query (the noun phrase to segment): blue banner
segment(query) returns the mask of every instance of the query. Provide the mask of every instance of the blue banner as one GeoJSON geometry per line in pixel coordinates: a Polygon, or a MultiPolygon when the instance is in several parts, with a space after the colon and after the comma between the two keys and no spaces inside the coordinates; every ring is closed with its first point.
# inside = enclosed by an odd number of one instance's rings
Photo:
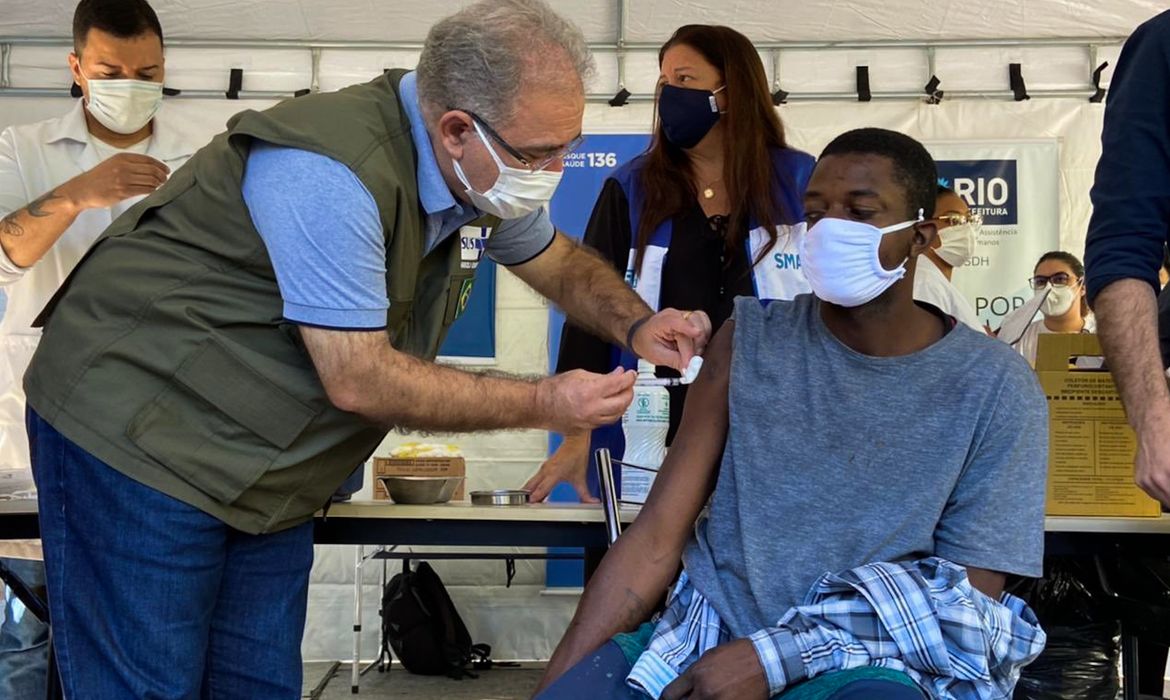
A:
{"type": "MultiPolygon", "coordinates": [[[[647,148],[650,137],[646,134],[592,134],[587,136],[581,147],[565,160],[564,176],[550,205],[550,215],[556,228],[577,240],[583,237],[595,203],[607,178],[620,165],[634,158],[647,148]]],[[[546,586],[550,588],[575,588],[583,585],[584,573],[582,563],[574,561],[549,561],[546,565],[546,586]]],[[[559,309],[553,308],[550,314],[548,342],[551,372],[555,371],[564,317],[559,309]]],[[[566,484],[561,484],[550,494],[549,501],[574,502],[579,500],[574,490],[566,484]]],[[[550,455],[559,445],[561,440],[559,435],[550,434],[550,455]]],[[[554,549],[549,551],[573,552],[573,549],[554,549]]]]}
{"type": "Polygon", "coordinates": [[[1019,218],[1017,188],[1017,160],[994,160],[936,160],[940,182],[953,190],[966,201],[972,212],[981,215],[985,225],[1018,225],[1019,218]]]}

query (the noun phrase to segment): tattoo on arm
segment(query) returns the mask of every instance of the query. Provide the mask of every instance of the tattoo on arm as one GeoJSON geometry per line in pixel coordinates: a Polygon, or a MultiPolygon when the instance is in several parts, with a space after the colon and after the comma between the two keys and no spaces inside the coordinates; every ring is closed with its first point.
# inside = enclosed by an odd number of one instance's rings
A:
{"type": "Polygon", "coordinates": [[[12,213],[0,220],[0,235],[15,237],[21,237],[24,233],[24,229],[15,219],[22,209],[12,213]]]}
{"type": "Polygon", "coordinates": [[[46,208],[49,203],[62,197],[53,190],[35,199],[23,208],[12,213],[0,220],[0,235],[18,237],[24,234],[24,227],[15,220],[22,212],[33,218],[44,218],[50,216],[54,213],[46,208]]]}
{"type": "Polygon", "coordinates": [[[45,207],[49,202],[62,198],[54,189],[29,203],[25,209],[30,216],[38,218],[43,218],[51,215],[53,212],[47,210],[45,207]]]}

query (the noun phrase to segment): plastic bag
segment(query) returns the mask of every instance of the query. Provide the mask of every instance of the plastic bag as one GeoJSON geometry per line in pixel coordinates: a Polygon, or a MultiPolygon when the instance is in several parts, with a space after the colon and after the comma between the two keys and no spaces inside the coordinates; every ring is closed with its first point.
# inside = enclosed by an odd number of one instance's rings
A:
{"type": "Polygon", "coordinates": [[[1093,562],[1089,559],[1053,558],[1047,561],[1045,578],[1024,583],[1012,592],[1028,601],[1047,634],[1045,651],[1023,671],[1013,696],[1014,700],[1109,700],[1118,697],[1120,689],[1118,662],[1120,651],[1120,627],[1104,597],[1093,562]]]}

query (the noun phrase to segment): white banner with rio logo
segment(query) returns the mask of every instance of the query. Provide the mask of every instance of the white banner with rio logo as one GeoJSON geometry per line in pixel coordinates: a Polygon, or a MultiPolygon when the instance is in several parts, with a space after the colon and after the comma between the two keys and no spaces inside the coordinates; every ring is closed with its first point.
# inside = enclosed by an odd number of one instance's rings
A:
{"type": "Polygon", "coordinates": [[[936,160],[940,182],[954,190],[983,221],[974,256],[968,264],[954,272],[953,283],[971,302],[981,320],[997,329],[1004,317],[1033,295],[1027,283],[1037,261],[1045,253],[1060,248],[1060,145],[1056,139],[962,142],[929,142],[925,144],[936,160]]]}

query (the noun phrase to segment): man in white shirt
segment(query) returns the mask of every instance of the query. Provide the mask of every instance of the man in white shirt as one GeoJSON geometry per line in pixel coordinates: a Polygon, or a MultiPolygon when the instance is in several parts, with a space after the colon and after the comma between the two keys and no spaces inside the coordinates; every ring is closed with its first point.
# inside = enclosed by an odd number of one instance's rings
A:
{"type": "MultiPolygon", "coordinates": [[[[164,119],[156,117],[161,101],[164,76],[163,34],[158,18],[145,0],[81,0],[75,11],[73,26],[74,52],[67,57],[71,71],[84,96],[65,116],[37,123],[10,127],[0,132],[0,284],[8,298],[0,328],[0,498],[34,491],[24,421],[24,398],[20,381],[41,336],[30,324],[96,238],[119,215],[160,186],[196,149],[164,119]]],[[[9,595],[0,627],[0,697],[12,700],[44,697],[47,629],[9,595]]],[[[5,564],[33,588],[44,586],[43,564],[31,559],[6,559],[5,564]]]]}
{"type": "Polygon", "coordinates": [[[954,269],[963,265],[974,255],[976,241],[981,223],[977,216],[971,214],[967,203],[953,191],[940,185],[936,201],[936,219],[938,223],[938,234],[932,248],[923,255],[933,264],[922,263],[918,266],[914,287],[914,299],[934,306],[958,321],[980,332],[985,331],[971,304],[951,282],[954,269]]]}

